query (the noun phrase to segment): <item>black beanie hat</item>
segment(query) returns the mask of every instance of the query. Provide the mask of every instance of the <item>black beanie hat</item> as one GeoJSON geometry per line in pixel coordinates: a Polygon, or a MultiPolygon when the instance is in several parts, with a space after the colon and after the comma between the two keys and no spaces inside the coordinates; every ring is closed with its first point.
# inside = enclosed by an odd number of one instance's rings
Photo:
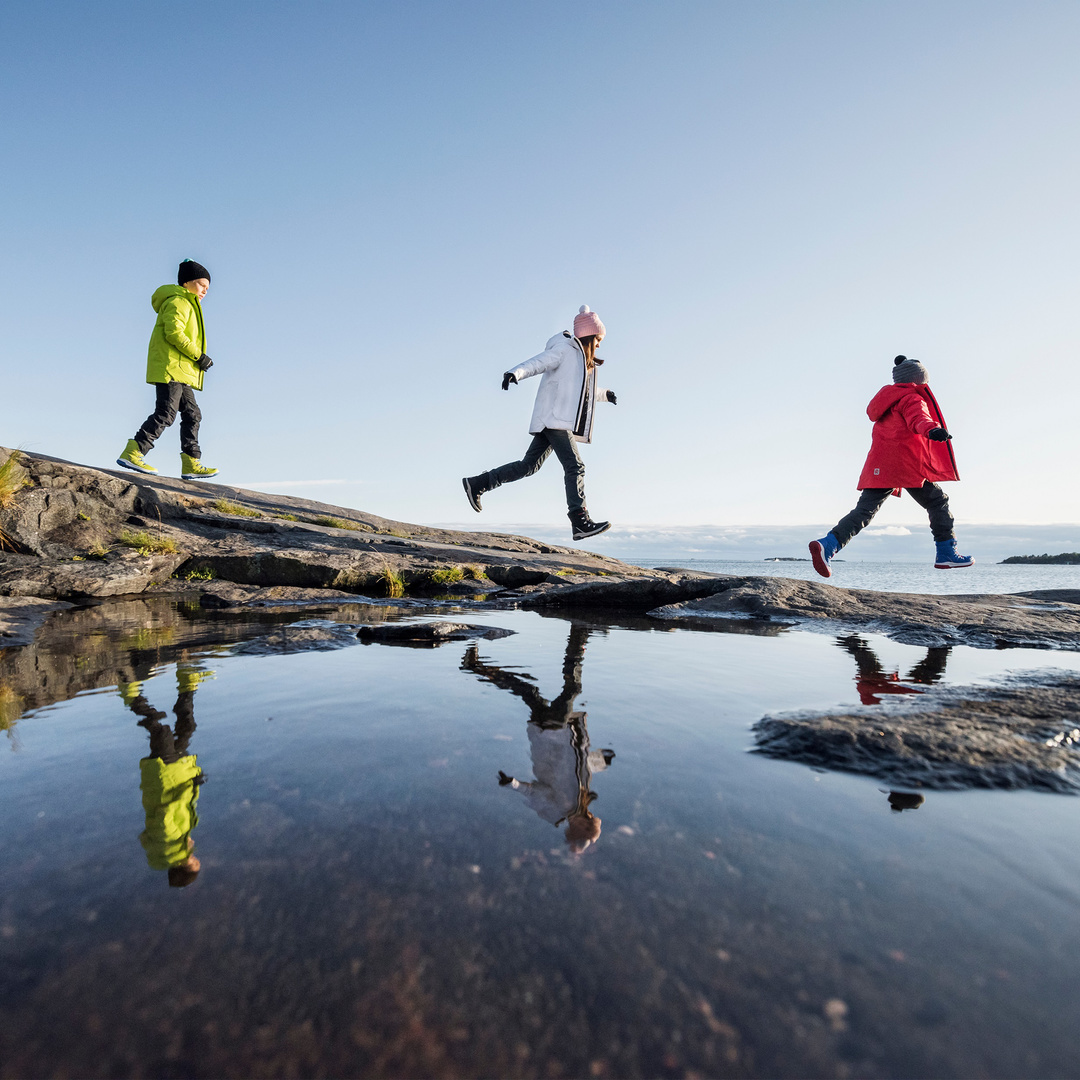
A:
{"type": "Polygon", "coordinates": [[[177,279],[178,285],[183,285],[187,282],[204,278],[209,282],[211,278],[209,271],[199,263],[189,259],[186,259],[179,264],[177,279]]]}

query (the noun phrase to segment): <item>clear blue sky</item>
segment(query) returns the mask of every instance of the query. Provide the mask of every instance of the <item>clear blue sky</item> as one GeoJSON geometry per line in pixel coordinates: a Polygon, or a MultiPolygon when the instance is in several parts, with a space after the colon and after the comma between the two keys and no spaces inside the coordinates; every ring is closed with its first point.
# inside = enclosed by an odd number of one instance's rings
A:
{"type": "MultiPolygon", "coordinates": [[[[202,396],[204,459],[227,480],[333,501],[408,520],[488,524],[564,521],[558,465],[490,496],[479,519],[465,505],[458,478],[522,454],[536,381],[501,393],[500,373],[535,353],[588,302],[608,324],[604,378],[621,400],[599,416],[595,442],[584,449],[590,510],[618,522],[721,525],[831,522],[849,508],[870,435],[864,409],[899,351],[924,360],[954,435],[963,481],[949,489],[960,522],[1080,522],[1078,479],[1080,176],[1080,4],[1073,2],[529,2],[18,2],[0,8],[4,128],[2,443],[108,466],[150,410],[153,391],[143,382],[153,292],[186,256],[208,265],[214,280],[205,310],[213,368],[202,396]]],[[[150,457],[165,472],[179,465],[176,427],[150,457]]],[[[913,502],[891,501],[881,524],[925,521],[913,502]]]]}

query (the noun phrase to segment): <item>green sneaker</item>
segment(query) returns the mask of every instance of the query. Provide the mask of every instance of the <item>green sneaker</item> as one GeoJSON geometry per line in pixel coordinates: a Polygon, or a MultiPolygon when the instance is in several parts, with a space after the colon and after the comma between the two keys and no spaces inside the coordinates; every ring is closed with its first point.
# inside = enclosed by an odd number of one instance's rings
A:
{"type": "Polygon", "coordinates": [[[130,682],[119,682],[117,688],[122,699],[127,706],[131,706],[134,701],[142,694],[143,682],[141,680],[130,682]]]}
{"type": "Polygon", "coordinates": [[[124,452],[116,459],[116,463],[124,468],[147,474],[156,474],[158,470],[148,465],[140,451],[136,440],[132,439],[127,442],[124,452]]]}
{"type": "Polygon", "coordinates": [[[212,670],[202,670],[191,668],[186,665],[182,664],[177,666],[176,675],[178,693],[194,692],[202,681],[214,678],[216,673],[212,670]]]}
{"type": "Polygon", "coordinates": [[[184,480],[191,480],[206,479],[217,474],[218,470],[214,468],[203,467],[199,459],[181,453],[181,475],[184,480]]]}

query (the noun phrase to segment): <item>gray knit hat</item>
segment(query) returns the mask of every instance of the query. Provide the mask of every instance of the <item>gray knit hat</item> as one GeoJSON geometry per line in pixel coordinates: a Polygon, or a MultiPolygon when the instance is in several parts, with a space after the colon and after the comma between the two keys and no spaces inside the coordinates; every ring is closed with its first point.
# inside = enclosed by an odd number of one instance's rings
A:
{"type": "Polygon", "coordinates": [[[918,361],[914,359],[910,359],[903,355],[897,355],[894,360],[892,376],[894,384],[909,383],[926,384],[929,380],[927,369],[918,361]]]}

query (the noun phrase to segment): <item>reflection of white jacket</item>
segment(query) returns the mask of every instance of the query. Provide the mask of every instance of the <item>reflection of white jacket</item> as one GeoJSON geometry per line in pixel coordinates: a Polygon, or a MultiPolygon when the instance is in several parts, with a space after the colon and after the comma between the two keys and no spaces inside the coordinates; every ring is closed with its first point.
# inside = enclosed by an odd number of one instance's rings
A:
{"type": "Polygon", "coordinates": [[[512,786],[521,792],[530,806],[540,817],[554,825],[559,824],[577,810],[583,793],[588,794],[592,775],[608,767],[602,751],[589,751],[587,735],[583,746],[576,745],[573,730],[570,726],[547,730],[530,722],[528,732],[535,780],[530,782],[513,779],[512,786]]]}
{"type": "Polygon", "coordinates": [[[580,342],[565,330],[549,340],[543,352],[511,371],[518,381],[542,373],[543,377],[536,398],[529,429],[530,434],[537,434],[545,428],[571,431],[578,442],[591,442],[594,406],[597,400],[606,400],[607,391],[596,385],[596,367],[586,376],[585,358],[580,342]]]}

